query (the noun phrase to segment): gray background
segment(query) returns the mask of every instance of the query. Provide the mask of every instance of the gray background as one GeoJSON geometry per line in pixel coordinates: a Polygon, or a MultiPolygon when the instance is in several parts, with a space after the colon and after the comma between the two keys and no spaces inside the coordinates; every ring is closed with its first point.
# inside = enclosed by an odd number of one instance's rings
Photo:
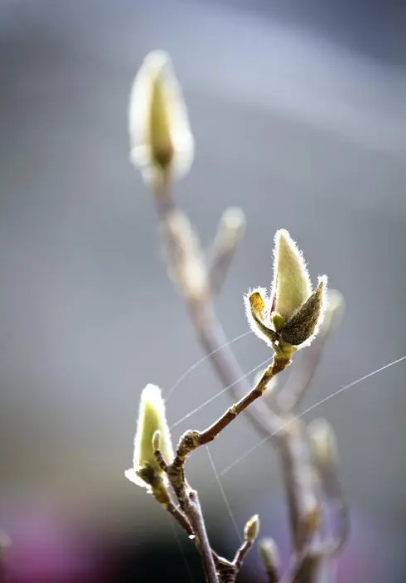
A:
{"type": "MultiPolygon", "coordinates": [[[[129,164],[126,110],[131,81],[146,52],[158,47],[170,51],[185,94],[197,147],[192,172],[175,188],[178,201],[190,214],[208,246],[222,211],[228,205],[241,205],[248,216],[247,234],[218,303],[218,312],[230,338],[247,330],[241,295],[251,286],[270,284],[272,239],[276,228],[286,227],[303,249],[313,276],[327,272],[332,286],[342,290],[347,306],[344,321],[329,345],[306,406],[363,375],[406,354],[405,299],[406,151],[406,51],[403,31],[404,13],[391,5],[359,3],[358,12],[347,3],[329,3],[322,9],[310,1],[297,11],[293,3],[236,2],[93,0],[49,1],[3,1],[0,5],[0,469],[0,503],[3,509],[44,506],[114,530],[171,531],[166,516],[122,477],[130,463],[139,391],[149,381],[168,389],[202,354],[181,301],[167,277],[161,258],[152,201],[137,171],[129,164]]],[[[318,409],[310,417],[325,413],[337,429],[343,480],[352,508],[372,519],[378,546],[393,537],[401,547],[406,532],[405,363],[400,363],[318,409]]],[[[265,445],[223,476],[222,482],[239,524],[269,495],[281,506],[283,493],[277,459],[265,445]]],[[[196,368],[168,400],[168,417],[172,424],[222,388],[207,362],[196,368]]],[[[209,515],[215,511],[225,529],[230,521],[206,454],[200,451],[190,463],[190,478],[201,487],[201,497],[209,515]]],[[[210,448],[219,471],[260,439],[243,418],[210,448]]],[[[267,347],[250,335],[234,345],[245,371],[267,358],[267,347]]],[[[225,395],[174,429],[175,437],[190,426],[201,428],[230,404],[225,395]]]]}

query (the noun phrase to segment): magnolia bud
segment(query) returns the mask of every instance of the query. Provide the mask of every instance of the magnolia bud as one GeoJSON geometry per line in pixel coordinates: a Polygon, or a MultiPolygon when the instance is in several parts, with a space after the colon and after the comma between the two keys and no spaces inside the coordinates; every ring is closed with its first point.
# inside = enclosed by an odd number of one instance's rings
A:
{"type": "Polygon", "coordinates": [[[318,332],[323,320],[326,303],[325,299],[327,284],[327,276],[319,276],[317,288],[312,292],[310,280],[303,257],[287,231],[282,229],[276,232],[274,255],[274,280],[269,298],[264,288],[257,288],[249,292],[244,298],[248,321],[254,333],[274,348],[278,345],[278,350],[283,350],[285,354],[292,354],[297,348],[310,344],[318,332]]]}
{"type": "Polygon", "coordinates": [[[274,277],[272,289],[272,310],[278,313],[287,321],[295,312],[309,297],[312,291],[310,279],[304,259],[296,244],[285,229],[279,229],[275,236],[274,261],[274,277]]]}
{"type": "Polygon", "coordinates": [[[323,318],[325,303],[324,299],[327,282],[327,277],[323,276],[319,278],[318,286],[311,296],[307,300],[283,327],[280,332],[284,341],[294,346],[303,345],[310,342],[318,330],[323,318]]]}
{"type": "Polygon", "coordinates": [[[185,173],[189,170],[193,157],[194,143],[189,127],[188,117],[181,90],[172,69],[169,56],[163,51],[153,51],[147,55],[134,81],[130,97],[129,112],[129,128],[131,147],[131,159],[133,163],[141,168],[146,181],[151,182],[154,187],[160,186],[171,178],[179,176],[185,173]]]}
{"type": "Polygon", "coordinates": [[[259,532],[260,523],[258,515],[253,515],[247,522],[244,529],[244,539],[249,542],[253,543],[257,537],[259,532]]]}
{"type": "Polygon", "coordinates": [[[143,487],[148,487],[147,483],[136,474],[140,472],[146,475],[142,470],[146,468],[156,475],[160,475],[163,473],[155,458],[154,450],[159,442],[159,448],[165,460],[169,463],[173,460],[174,455],[170,435],[169,427],[166,419],[164,402],[159,387],[149,383],[142,392],[141,396],[138,421],[134,444],[134,449],[133,468],[126,471],[125,476],[131,481],[143,487]]]}

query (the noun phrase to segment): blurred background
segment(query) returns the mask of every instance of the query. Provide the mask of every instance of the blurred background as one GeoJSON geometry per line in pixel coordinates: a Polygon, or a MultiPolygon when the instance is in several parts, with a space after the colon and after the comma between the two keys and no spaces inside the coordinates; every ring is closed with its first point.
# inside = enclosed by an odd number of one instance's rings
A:
{"type": "MultiPolygon", "coordinates": [[[[128,96],[133,77],[147,52],[158,47],[170,52],[185,94],[197,147],[193,171],[176,187],[176,195],[209,245],[224,207],[240,204],[248,218],[247,232],[218,303],[219,314],[230,339],[248,330],[241,296],[249,287],[270,284],[272,240],[276,228],[287,227],[303,249],[314,278],[325,271],[346,299],[346,315],[327,348],[305,407],[406,353],[405,273],[406,214],[406,6],[394,0],[300,0],[1,0],[0,9],[0,526],[14,543],[5,553],[12,583],[161,581],[170,574],[179,582],[201,582],[195,548],[145,492],[126,481],[122,472],[130,466],[139,392],[150,381],[168,390],[202,354],[183,303],[169,281],[162,261],[153,202],[138,173],[130,164],[126,120],[128,96]]],[[[403,583],[406,569],[406,416],[405,363],[400,363],[316,409],[308,418],[325,414],[337,432],[343,482],[350,504],[352,533],[338,566],[339,581],[403,583]]],[[[269,445],[263,445],[220,478],[240,531],[250,514],[259,513],[262,520],[261,534],[272,536],[287,549],[287,517],[278,459],[269,445]]],[[[230,557],[239,542],[206,453],[198,451],[189,463],[189,479],[199,490],[214,548],[230,557]]],[[[181,382],[166,404],[172,424],[222,389],[207,360],[181,382]]],[[[218,471],[227,467],[261,438],[243,417],[209,448],[218,471]]],[[[269,355],[265,345],[250,335],[233,345],[244,370],[249,371],[269,355]]],[[[172,430],[176,439],[187,428],[203,428],[231,402],[225,394],[172,430]]],[[[240,579],[265,581],[254,549],[240,579]]]]}

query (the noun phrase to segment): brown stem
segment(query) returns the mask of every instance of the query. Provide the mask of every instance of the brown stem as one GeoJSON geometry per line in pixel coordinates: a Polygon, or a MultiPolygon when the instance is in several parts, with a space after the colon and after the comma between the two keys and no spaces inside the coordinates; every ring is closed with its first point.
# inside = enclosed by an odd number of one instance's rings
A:
{"type": "Polygon", "coordinates": [[[219,583],[217,572],[205,525],[197,492],[194,490],[190,490],[184,500],[183,509],[189,519],[193,529],[194,534],[196,538],[196,543],[200,553],[207,583],[219,583]]]}
{"type": "Polygon", "coordinates": [[[165,506],[187,533],[195,539],[196,545],[201,556],[203,568],[207,583],[219,583],[216,567],[216,562],[217,556],[212,550],[208,538],[197,492],[191,489],[186,480],[184,472],[184,465],[185,457],[180,451],[184,443],[181,441],[179,445],[177,455],[172,464],[167,464],[164,459],[162,453],[158,448],[159,438],[154,442],[154,455],[160,467],[166,474],[174,492],[180,507],[181,511],[172,504],[167,502],[165,506]]]}
{"type": "Polygon", "coordinates": [[[180,509],[171,502],[164,507],[169,512],[182,528],[186,533],[189,537],[193,537],[194,533],[192,528],[189,522],[180,509]]]}
{"type": "Polygon", "coordinates": [[[229,408],[220,418],[204,431],[199,434],[199,445],[205,445],[215,439],[220,432],[224,429],[240,414],[244,411],[257,399],[261,397],[271,379],[277,374],[282,371],[290,364],[290,360],[274,356],[274,360],[272,365],[266,369],[258,383],[252,390],[229,408]]]}

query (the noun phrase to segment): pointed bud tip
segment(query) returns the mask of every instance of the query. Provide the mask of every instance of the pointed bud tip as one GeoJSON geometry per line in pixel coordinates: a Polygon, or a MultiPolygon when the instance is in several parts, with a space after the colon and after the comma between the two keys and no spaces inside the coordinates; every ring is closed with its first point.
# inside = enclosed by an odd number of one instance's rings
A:
{"type": "Polygon", "coordinates": [[[141,396],[141,400],[145,402],[145,401],[154,402],[160,402],[163,400],[162,397],[162,392],[159,386],[150,383],[145,386],[145,387],[142,391],[141,396]]]}
{"type": "Polygon", "coordinates": [[[162,396],[161,389],[156,385],[152,384],[148,384],[141,393],[137,427],[134,440],[133,469],[126,472],[126,477],[137,485],[141,485],[138,474],[142,473],[147,467],[157,474],[162,474],[162,470],[157,461],[155,455],[156,446],[159,441],[159,448],[162,453],[164,460],[170,463],[174,456],[171,440],[169,426],[166,419],[165,406],[162,396]]]}
{"type": "Polygon", "coordinates": [[[184,102],[182,91],[175,76],[169,54],[161,50],[154,50],[147,54],[134,80],[131,91],[128,112],[128,120],[131,150],[130,159],[134,165],[140,168],[146,182],[150,183],[155,189],[159,186],[165,185],[169,180],[184,175],[189,169],[193,160],[194,148],[194,141],[190,129],[186,106],[184,102]]]}
{"type": "Polygon", "coordinates": [[[275,233],[274,244],[274,274],[271,297],[274,298],[274,305],[272,309],[284,317],[286,321],[301,307],[311,294],[312,290],[310,279],[302,253],[286,229],[280,229],[275,233]]]}
{"type": "Polygon", "coordinates": [[[169,53],[161,49],[156,49],[151,51],[145,56],[144,60],[144,64],[160,69],[166,65],[171,62],[169,53]]]}
{"type": "Polygon", "coordinates": [[[258,515],[253,515],[247,522],[244,531],[244,539],[252,543],[253,542],[254,542],[258,535],[260,526],[260,522],[259,517],[258,515]]]}
{"type": "Polygon", "coordinates": [[[224,212],[222,216],[222,221],[224,225],[230,229],[234,230],[238,230],[245,226],[246,222],[246,217],[244,211],[239,207],[228,207],[224,212]]]}

